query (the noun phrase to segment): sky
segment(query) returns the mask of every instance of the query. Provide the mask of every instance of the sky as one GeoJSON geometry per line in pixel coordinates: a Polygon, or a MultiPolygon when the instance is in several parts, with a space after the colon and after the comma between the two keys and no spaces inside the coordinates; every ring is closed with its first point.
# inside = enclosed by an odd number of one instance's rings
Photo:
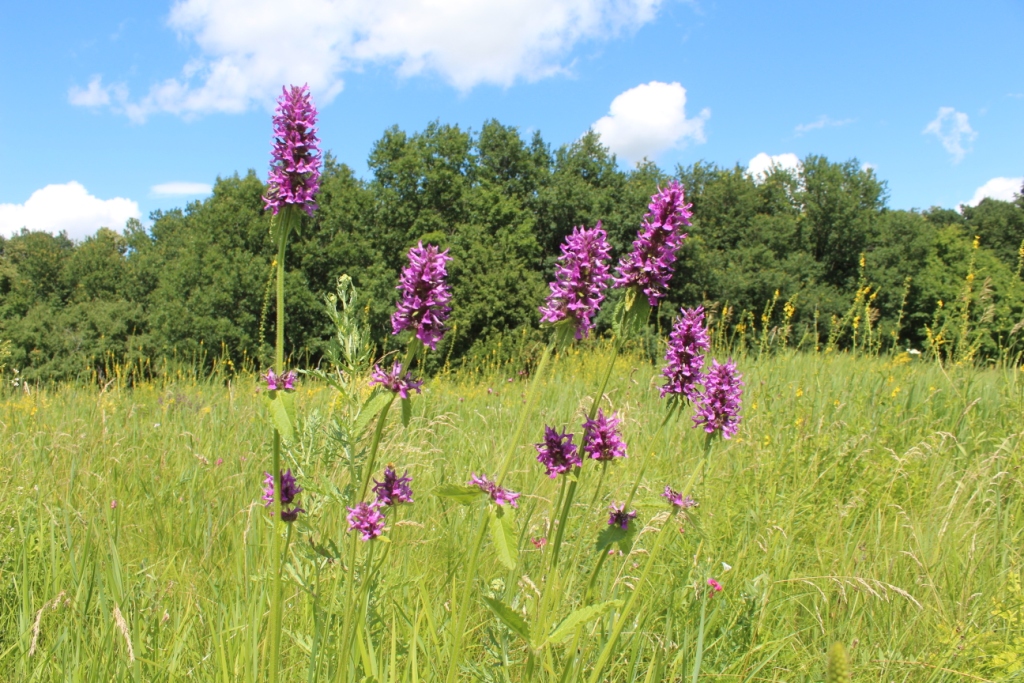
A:
{"type": "Polygon", "coordinates": [[[572,142],[593,128],[626,169],[646,157],[668,171],[701,160],[761,174],[774,163],[791,168],[809,153],[870,166],[887,184],[890,208],[908,209],[976,203],[986,196],[1011,200],[1024,181],[1024,0],[861,2],[680,0],[388,0],[182,0],[78,2],[53,1],[0,4],[0,119],[0,235],[26,228],[85,238],[101,226],[122,229],[128,217],[141,219],[207,197],[216,178],[255,169],[264,177],[269,163],[272,110],[283,85],[308,83],[320,112],[319,131],[324,147],[368,179],[367,159],[375,141],[393,124],[413,133],[434,120],[476,130],[492,117],[529,137],[536,130],[554,147],[572,142]]]}

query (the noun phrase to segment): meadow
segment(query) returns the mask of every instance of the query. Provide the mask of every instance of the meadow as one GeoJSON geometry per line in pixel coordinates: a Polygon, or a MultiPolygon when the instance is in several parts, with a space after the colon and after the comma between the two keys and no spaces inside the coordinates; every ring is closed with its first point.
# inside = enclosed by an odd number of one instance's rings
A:
{"type": "MultiPolygon", "coordinates": [[[[413,402],[407,425],[393,410],[382,428],[378,464],[391,463],[411,476],[415,502],[394,510],[384,543],[376,539],[360,563],[353,659],[341,671],[337,641],[346,607],[347,505],[366,437],[356,444],[345,429],[351,407],[371,395],[366,376],[353,379],[351,397],[308,375],[296,389],[297,436],[283,457],[303,487],[303,515],[287,529],[280,681],[358,680],[411,683],[446,680],[455,635],[464,642],[457,678],[464,681],[587,680],[614,632],[603,681],[819,681],[825,678],[825,651],[835,642],[846,644],[856,681],[1024,681],[1024,599],[1022,581],[1024,373],[1014,367],[940,364],[923,356],[738,350],[734,356],[745,383],[741,426],[733,439],[718,441],[700,478],[703,437],[685,410],[658,432],[665,409],[658,396],[660,368],[633,346],[616,357],[602,404],[620,415],[630,456],[603,467],[585,463],[565,531],[562,572],[544,577],[543,546],[561,482],[542,476],[532,444],[543,439],[543,425],[581,423],[613,352],[608,342],[590,341],[560,353],[537,383],[537,400],[526,404],[530,365],[517,356],[431,377],[413,402]],[[529,411],[505,484],[521,493],[510,554],[486,539],[465,608],[465,630],[453,619],[466,577],[466,560],[481,508],[435,494],[478,473],[495,473],[524,404],[529,411]],[[651,455],[634,502],[639,533],[625,551],[594,548],[613,502],[625,500],[647,450],[651,455]],[[551,615],[570,615],[592,589],[594,609],[568,624],[551,618],[547,640],[531,656],[520,632],[536,616],[541,594],[551,615]],[[672,519],[661,491],[689,483],[699,505],[672,519]]],[[[202,377],[170,373],[132,384],[5,387],[0,399],[0,679],[15,681],[260,681],[268,631],[271,518],[260,499],[273,438],[257,376],[226,373],[202,377]]]]}

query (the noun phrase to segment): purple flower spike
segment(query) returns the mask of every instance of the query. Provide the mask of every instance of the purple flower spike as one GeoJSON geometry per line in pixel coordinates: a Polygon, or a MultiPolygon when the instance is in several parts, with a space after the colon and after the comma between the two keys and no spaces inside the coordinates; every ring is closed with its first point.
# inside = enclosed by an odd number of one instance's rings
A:
{"type": "Polygon", "coordinates": [[[279,376],[274,372],[273,368],[269,368],[263,377],[267,383],[267,391],[286,390],[294,390],[297,377],[296,371],[288,371],[279,376]]]}
{"type": "Polygon", "coordinates": [[[412,480],[405,472],[400,478],[392,466],[388,465],[384,472],[383,481],[374,480],[373,490],[378,504],[390,506],[402,503],[412,503],[413,499],[410,484],[412,480]]]}
{"type": "MultiPolygon", "coordinates": [[[[286,509],[286,506],[291,505],[297,496],[303,489],[298,486],[294,477],[289,469],[281,473],[281,519],[286,522],[294,522],[300,512],[305,512],[305,510],[296,506],[294,509],[286,509]]],[[[275,488],[274,475],[266,472],[264,481],[265,487],[262,499],[265,501],[265,507],[273,506],[274,500],[275,488]]]]}
{"type": "Polygon", "coordinates": [[[554,282],[550,283],[550,293],[544,305],[539,309],[542,315],[541,321],[555,323],[568,319],[575,323],[575,339],[585,338],[594,326],[591,320],[605,297],[604,292],[610,281],[610,272],[607,262],[610,250],[606,233],[598,222],[596,228],[575,227],[561,247],[562,254],[558,259],[554,282]]]}
{"type": "Polygon", "coordinates": [[[547,475],[553,479],[565,472],[569,471],[572,467],[581,465],[582,461],[577,451],[577,447],[572,441],[574,435],[563,430],[561,434],[551,427],[545,426],[545,438],[543,442],[535,445],[538,455],[537,460],[545,466],[547,475]]]}
{"type": "Polygon", "coordinates": [[[676,252],[687,235],[679,231],[679,226],[690,226],[691,205],[685,203],[683,186],[674,180],[668,187],[653,195],[637,238],[633,243],[633,251],[621,261],[618,267],[618,276],[615,280],[615,287],[636,286],[647,295],[649,303],[653,308],[665,296],[669,281],[673,273],[672,265],[676,258],[676,252]]]}
{"type": "Polygon", "coordinates": [[[615,458],[622,458],[627,456],[626,445],[619,432],[619,420],[616,415],[606,418],[600,407],[596,419],[586,421],[583,426],[584,430],[583,450],[592,459],[602,461],[609,461],[615,458]]]}
{"type": "Polygon", "coordinates": [[[361,502],[353,508],[348,508],[347,520],[349,524],[349,530],[359,532],[363,541],[368,541],[382,535],[385,524],[384,515],[380,512],[378,503],[361,502]]]}
{"type": "Polygon", "coordinates": [[[736,372],[736,366],[731,360],[722,366],[714,359],[711,368],[705,379],[705,391],[700,395],[701,403],[693,419],[695,427],[703,425],[706,433],[713,434],[720,431],[722,438],[728,439],[736,433],[740,418],[739,414],[743,382],[740,381],[742,376],[736,372]]]}
{"type": "Polygon", "coordinates": [[[609,505],[610,516],[608,522],[608,526],[618,526],[624,531],[628,529],[630,523],[637,515],[637,511],[634,510],[627,513],[624,508],[625,504],[613,504],[609,505]]]}
{"type": "Polygon", "coordinates": [[[518,504],[517,500],[521,494],[499,486],[494,482],[489,481],[485,475],[478,476],[473,472],[470,480],[467,485],[476,485],[483,491],[489,494],[493,501],[499,506],[507,504],[514,508],[518,508],[518,504]]]}
{"type": "Polygon", "coordinates": [[[417,393],[421,393],[422,380],[415,379],[409,371],[402,375],[402,366],[401,362],[394,362],[390,372],[384,371],[379,365],[375,365],[371,373],[370,386],[379,385],[397,394],[403,399],[409,399],[409,392],[413,390],[417,393]]]}
{"type": "Polygon", "coordinates": [[[283,374],[281,378],[283,385],[284,390],[294,390],[297,377],[297,373],[294,371],[289,371],[283,374]]]}
{"type": "Polygon", "coordinates": [[[265,207],[276,215],[285,205],[297,205],[311,216],[316,206],[314,198],[319,188],[319,167],[321,159],[316,127],[317,111],[310,98],[308,86],[283,88],[273,119],[274,138],[267,193],[264,197],[265,207]]]}
{"type": "Polygon", "coordinates": [[[272,368],[267,370],[267,371],[263,377],[267,383],[267,391],[275,391],[279,389],[278,382],[278,377],[272,368]]]}
{"type": "Polygon", "coordinates": [[[416,337],[433,351],[446,330],[445,321],[449,318],[451,294],[446,283],[446,262],[451,260],[447,250],[441,253],[435,245],[423,246],[421,241],[416,247],[411,248],[408,254],[410,264],[402,272],[397,289],[402,293],[395,312],[391,318],[394,335],[406,329],[414,329],[416,337]]]}
{"type": "Polygon", "coordinates": [[[674,508],[685,509],[698,506],[697,502],[690,496],[683,497],[681,493],[674,490],[669,486],[667,484],[662,495],[674,508]]]}
{"type": "Polygon", "coordinates": [[[665,358],[668,363],[662,373],[668,382],[660,388],[660,397],[680,395],[688,400],[695,400],[698,395],[697,385],[703,383],[704,377],[702,370],[704,362],[704,353],[709,347],[709,337],[704,325],[704,310],[702,306],[692,310],[681,309],[681,315],[674,321],[665,358]]]}

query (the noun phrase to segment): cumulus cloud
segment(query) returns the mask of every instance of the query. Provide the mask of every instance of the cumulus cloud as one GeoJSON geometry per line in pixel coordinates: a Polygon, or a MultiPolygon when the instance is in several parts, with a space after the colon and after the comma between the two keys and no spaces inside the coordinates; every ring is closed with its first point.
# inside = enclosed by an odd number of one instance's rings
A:
{"type": "Polygon", "coordinates": [[[653,81],[623,92],[612,101],[608,114],[594,123],[591,129],[600,135],[602,142],[616,154],[633,163],[647,157],[652,159],[662,152],[683,145],[689,140],[699,143],[705,142],[704,124],[710,116],[710,110],[705,108],[695,118],[687,118],[685,113],[686,91],[678,82],[668,83],[653,81]]]}
{"type": "Polygon", "coordinates": [[[152,186],[150,191],[153,195],[162,197],[183,196],[200,196],[209,195],[212,191],[212,186],[206,183],[175,181],[152,186]]]}
{"type": "Polygon", "coordinates": [[[921,134],[934,134],[941,142],[943,146],[953,157],[954,163],[959,163],[969,150],[969,145],[977,137],[977,133],[970,126],[967,114],[957,111],[952,107],[940,107],[936,118],[928,124],[921,134]],[[968,146],[965,150],[964,144],[968,146]]]}
{"type": "Polygon", "coordinates": [[[839,127],[847,125],[854,122],[854,119],[848,119],[836,120],[832,119],[826,115],[823,115],[813,122],[805,124],[800,124],[795,127],[795,131],[798,136],[810,131],[830,127],[839,127]]]}
{"type": "Polygon", "coordinates": [[[760,182],[776,168],[789,171],[795,173],[799,172],[802,167],[801,161],[794,153],[785,153],[778,155],[769,155],[763,152],[758,154],[748,162],[747,173],[754,178],[755,182],[760,182]]]}
{"type": "Polygon", "coordinates": [[[965,204],[973,207],[978,205],[983,199],[988,198],[1011,202],[1015,200],[1015,195],[1020,193],[1024,184],[1024,177],[1009,178],[1007,177],[997,177],[991,179],[975,190],[973,198],[965,204]]]}
{"type": "Polygon", "coordinates": [[[72,181],[65,184],[52,184],[34,192],[24,204],[0,204],[0,234],[8,236],[17,232],[23,227],[35,231],[47,231],[55,234],[64,231],[73,239],[82,239],[92,234],[101,226],[120,230],[129,218],[140,218],[140,212],[137,202],[121,197],[103,200],[92,195],[78,182],[72,181]]]}
{"type": "Polygon", "coordinates": [[[391,65],[404,77],[432,72],[463,92],[481,84],[508,86],[520,80],[533,81],[566,71],[562,60],[570,49],[583,40],[611,38],[624,31],[634,30],[653,19],[662,0],[516,0],[397,0],[372,4],[355,0],[175,0],[168,19],[169,26],[198,47],[198,56],[184,65],[180,75],[152,85],[147,95],[132,100],[122,91],[105,90],[97,79],[92,102],[101,100],[106,92],[111,107],[139,123],[158,111],[190,117],[212,112],[242,112],[256,103],[271,104],[283,84],[309,83],[318,104],[331,101],[343,88],[342,74],[375,64],[391,65]]]}

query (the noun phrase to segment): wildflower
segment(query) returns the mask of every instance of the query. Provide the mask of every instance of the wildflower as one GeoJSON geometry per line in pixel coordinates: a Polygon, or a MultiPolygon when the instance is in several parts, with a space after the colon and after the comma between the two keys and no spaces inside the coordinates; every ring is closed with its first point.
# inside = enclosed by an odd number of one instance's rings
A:
{"type": "Polygon", "coordinates": [[[402,375],[402,363],[395,361],[390,372],[384,371],[380,366],[375,364],[371,374],[370,386],[379,385],[397,394],[403,399],[408,399],[411,390],[421,393],[422,380],[415,379],[409,371],[402,375]]]}
{"type": "Polygon", "coordinates": [[[402,272],[397,289],[402,293],[395,312],[391,318],[393,335],[407,329],[415,329],[415,336],[432,350],[436,350],[436,345],[445,332],[445,321],[449,318],[451,294],[445,281],[447,275],[445,263],[451,259],[447,250],[441,253],[435,245],[423,246],[422,242],[410,249],[408,254],[409,264],[402,272]]]}
{"type": "MultiPolygon", "coordinates": [[[[294,502],[296,497],[303,489],[298,486],[294,477],[289,469],[281,473],[281,520],[287,522],[294,522],[300,512],[305,512],[305,510],[297,506],[293,509],[285,509],[294,502]]],[[[273,474],[265,472],[265,488],[263,498],[266,507],[273,505],[275,494],[275,483],[273,474]]]]}
{"type": "Polygon", "coordinates": [[[594,325],[591,320],[605,297],[604,292],[609,283],[610,274],[607,262],[610,250],[606,234],[599,221],[595,228],[589,229],[582,226],[575,227],[562,244],[554,281],[550,283],[550,293],[544,305],[540,307],[541,321],[555,323],[569,319],[575,323],[575,339],[585,338],[594,325]]]}
{"type": "Polygon", "coordinates": [[[670,486],[666,485],[662,497],[666,498],[669,503],[675,508],[682,509],[695,507],[699,504],[690,496],[683,497],[682,493],[673,490],[670,486]]]}
{"type": "Polygon", "coordinates": [[[656,306],[665,295],[668,283],[673,273],[672,263],[676,260],[676,252],[687,235],[678,231],[681,225],[690,225],[691,205],[684,203],[684,187],[674,180],[671,185],[652,196],[649,211],[644,217],[643,224],[633,245],[633,251],[621,261],[618,267],[618,276],[614,283],[616,287],[637,287],[647,295],[650,306],[656,306]]]}
{"type": "Polygon", "coordinates": [[[736,371],[736,365],[730,360],[724,366],[713,360],[711,369],[705,379],[705,392],[700,396],[701,404],[693,418],[695,427],[702,425],[709,435],[719,431],[724,439],[729,439],[736,432],[740,419],[739,413],[742,388],[741,376],[736,371]]]}
{"type": "Polygon", "coordinates": [[[310,98],[308,86],[283,88],[273,119],[274,138],[267,194],[263,198],[266,208],[276,215],[285,205],[294,205],[303,208],[310,217],[316,207],[314,198],[319,188],[319,174],[320,152],[316,126],[317,111],[310,98]]]}
{"type": "Polygon", "coordinates": [[[361,502],[353,508],[347,508],[348,512],[347,519],[350,531],[355,531],[360,533],[362,540],[367,541],[382,535],[385,524],[384,515],[380,512],[378,503],[361,502]]]}
{"type": "Polygon", "coordinates": [[[599,409],[595,419],[586,421],[583,426],[584,430],[583,445],[584,452],[592,459],[600,461],[609,461],[615,458],[627,457],[626,446],[619,432],[619,420],[614,413],[606,419],[603,410],[599,409]]]}
{"type": "Polygon", "coordinates": [[[709,348],[709,337],[704,325],[704,310],[702,306],[695,309],[680,309],[681,315],[674,321],[665,357],[667,363],[662,373],[667,381],[660,389],[660,396],[681,396],[689,400],[694,400],[698,396],[697,385],[703,383],[704,377],[702,370],[704,362],[703,352],[709,348]]]}
{"type": "Polygon", "coordinates": [[[267,391],[275,391],[280,389],[289,390],[294,390],[297,374],[295,371],[288,371],[279,376],[274,372],[273,368],[269,368],[263,377],[267,381],[267,391]]]}
{"type": "Polygon", "coordinates": [[[517,499],[521,494],[499,486],[494,482],[489,481],[485,475],[478,476],[472,472],[471,478],[467,485],[476,485],[483,491],[489,494],[492,500],[499,506],[507,504],[514,508],[518,508],[517,499]]]}
{"type": "Polygon", "coordinates": [[[609,505],[610,516],[608,522],[608,526],[618,526],[623,530],[628,530],[629,524],[638,515],[636,510],[625,512],[624,504],[613,504],[609,505]]]}
{"type": "Polygon", "coordinates": [[[375,480],[373,490],[376,495],[378,504],[390,506],[400,503],[413,503],[412,492],[409,483],[413,480],[404,473],[400,478],[393,466],[389,465],[385,468],[382,482],[375,480]]]}
{"type": "Polygon", "coordinates": [[[553,479],[562,473],[569,471],[572,467],[582,465],[582,460],[578,454],[576,445],[572,443],[573,434],[568,434],[563,430],[561,434],[551,427],[545,425],[545,441],[534,445],[538,453],[537,461],[545,466],[547,475],[553,479]]]}
{"type": "Polygon", "coordinates": [[[537,537],[535,538],[531,538],[531,542],[534,546],[534,547],[538,549],[542,549],[548,542],[546,537],[537,537]]]}
{"type": "Polygon", "coordinates": [[[723,588],[721,584],[712,578],[707,578],[707,584],[713,592],[712,594],[722,592],[723,588]]]}
{"type": "Polygon", "coordinates": [[[116,509],[118,504],[117,503],[116,499],[112,499],[110,505],[111,509],[116,509]]]}

